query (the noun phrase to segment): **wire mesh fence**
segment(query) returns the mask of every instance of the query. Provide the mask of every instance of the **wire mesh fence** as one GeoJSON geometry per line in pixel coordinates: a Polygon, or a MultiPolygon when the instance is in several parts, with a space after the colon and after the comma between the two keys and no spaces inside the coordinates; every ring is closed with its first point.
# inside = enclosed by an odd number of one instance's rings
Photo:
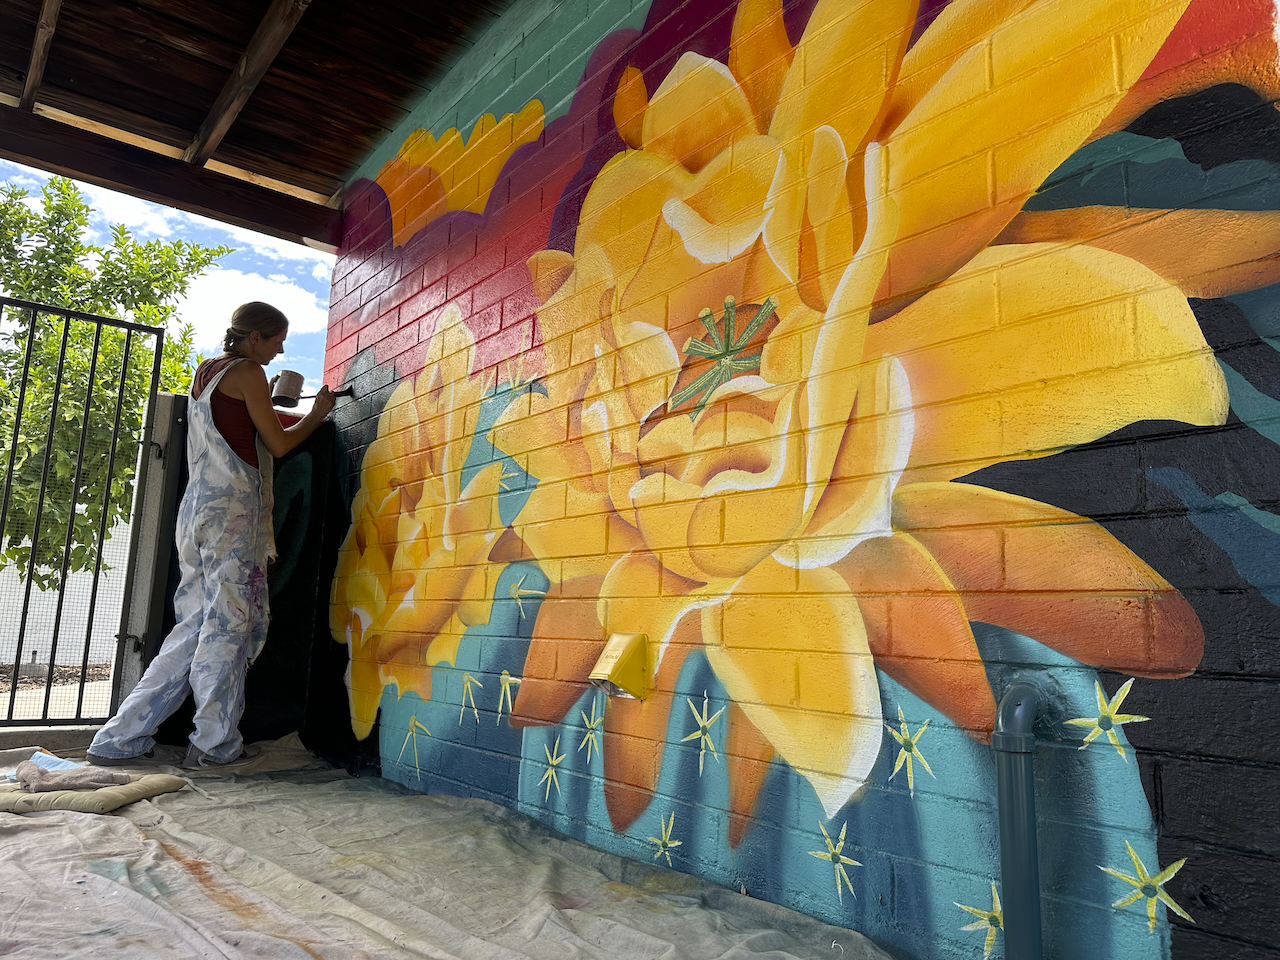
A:
{"type": "Polygon", "coordinates": [[[136,541],[132,534],[135,490],[144,485],[151,420],[160,374],[164,329],[0,296],[0,479],[0,725],[86,723],[103,720],[111,714],[113,673],[118,667],[136,541]]]}

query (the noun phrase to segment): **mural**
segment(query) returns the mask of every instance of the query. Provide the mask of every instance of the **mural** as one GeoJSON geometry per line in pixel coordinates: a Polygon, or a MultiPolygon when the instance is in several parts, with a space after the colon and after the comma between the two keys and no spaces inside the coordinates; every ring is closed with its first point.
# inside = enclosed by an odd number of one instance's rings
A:
{"type": "Polygon", "coordinates": [[[549,115],[539,100],[463,131],[414,131],[374,179],[352,185],[330,333],[329,378],[385,381],[382,406],[344,429],[359,466],[330,606],[333,638],[349,647],[348,693],[355,736],[378,734],[384,774],[424,790],[465,792],[507,802],[586,842],[705,876],[862,931],[903,957],[999,956],[1002,924],[990,736],[999,694],[1014,676],[1034,676],[1052,701],[1039,755],[1046,926],[1055,957],[1169,957],[1172,915],[1196,925],[1178,881],[1189,857],[1168,857],[1129,736],[1161,744],[1162,706],[1225,635],[1277,629],[1280,468],[1280,131],[1274,7],[1249,0],[1225,12],[1203,0],[938,0],[653,2],[640,29],[616,29],[595,46],[566,113],[549,115]],[[648,635],[651,695],[642,700],[607,697],[586,679],[612,632],[648,635]]]}

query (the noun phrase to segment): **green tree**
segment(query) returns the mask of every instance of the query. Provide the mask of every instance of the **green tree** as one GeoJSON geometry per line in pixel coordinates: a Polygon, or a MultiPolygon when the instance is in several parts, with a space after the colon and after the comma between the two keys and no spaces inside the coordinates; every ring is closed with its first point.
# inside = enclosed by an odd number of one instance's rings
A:
{"type": "MultiPolygon", "coordinates": [[[[131,511],[136,463],[155,357],[155,337],[47,313],[9,308],[0,321],[0,468],[11,473],[6,521],[0,533],[0,566],[15,565],[25,577],[36,543],[32,579],[41,588],[58,588],[64,560],[72,571],[94,569],[100,533],[128,520],[131,511]],[[70,550],[63,555],[70,528],[70,550]]],[[[137,241],[123,225],[112,225],[110,244],[101,247],[87,242],[90,208],[72,181],[55,176],[43,188],[38,203],[13,184],[0,185],[0,289],[6,296],[166,329],[159,389],[185,393],[193,372],[192,327],[178,319],[176,304],[196,277],[231,250],[226,247],[206,247],[182,241],[137,241]]]]}

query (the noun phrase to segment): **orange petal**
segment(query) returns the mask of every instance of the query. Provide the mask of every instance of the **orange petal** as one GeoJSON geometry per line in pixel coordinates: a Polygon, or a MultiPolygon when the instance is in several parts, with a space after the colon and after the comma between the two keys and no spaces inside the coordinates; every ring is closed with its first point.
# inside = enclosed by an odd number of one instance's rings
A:
{"type": "Polygon", "coordinates": [[[794,55],[785,28],[782,0],[740,0],[734,18],[728,64],[750,103],[760,130],[768,128],[794,55]]]}
{"type": "Polygon", "coordinates": [[[1087,664],[1150,677],[1185,677],[1201,661],[1204,633],[1193,609],[1177,590],[1096,522],[1044,503],[967,484],[929,483],[900,486],[894,497],[894,527],[910,532],[933,556],[960,593],[969,618],[1016,630],[1087,664]]]}
{"type": "Polygon", "coordinates": [[[774,754],[773,747],[748,718],[743,710],[735,703],[730,703],[726,716],[726,730],[724,746],[729,788],[729,821],[728,840],[731,849],[736,849],[750,824],[756,801],[774,754]]]}
{"type": "Polygon", "coordinates": [[[604,645],[603,631],[596,615],[596,597],[604,578],[592,576],[567,580],[550,588],[541,604],[510,719],[511,726],[557,724],[588,687],[586,680],[604,645]]]}
{"type": "Polygon", "coordinates": [[[648,98],[642,71],[633,66],[628,66],[619,79],[613,103],[613,113],[615,124],[621,137],[628,146],[634,149],[641,148],[644,114],[648,104],[648,98]]]}
{"type": "Polygon", "coordinates": [[[876,665],[917,696],[939,709],[963,729],[988,733],[993,728],[996,705],[962,602],[947,576],[919,542],[904,533],[865,541],[835,566],[858,599],[876,665]]]}
{"type": "Polygon", "coordinates": [[[1176,284],[1188,297],[1217,298],[1280,283],[1280,212],[1203,209],[1165,210],[1093,206],[1061,210],[1021,212],[997,238],[996,244],[1068,241],[1079,241],[1129,257],[1176,284]],[[1197,256],[1187,257],[1186,251],[1194,247],[1197,256]]]}
{"type": "Polygon", "coordinates": [[[660,771],[670,714],[675,694],[675,682],[689,652],[700,640],[697,617],[685,617],[677,628],[658,669],[653,692],[644,701],[615,697],[609,699],[605,712],[603,746],[606,804],[614,829],[621,831],[629,827],[651,802],[660,771]]]}

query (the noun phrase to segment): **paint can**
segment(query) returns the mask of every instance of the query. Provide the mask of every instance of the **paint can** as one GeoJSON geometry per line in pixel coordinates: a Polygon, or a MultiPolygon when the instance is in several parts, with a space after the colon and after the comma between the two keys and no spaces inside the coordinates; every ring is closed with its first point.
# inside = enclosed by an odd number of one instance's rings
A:
{"type": "Polygon", "coordinates": [[[280,407],[291,408],[297,406],[304,384],[304,376],[299,372],[285,369],[280,372],[274,386],[272,397],[273,404],[280,407]]]}

